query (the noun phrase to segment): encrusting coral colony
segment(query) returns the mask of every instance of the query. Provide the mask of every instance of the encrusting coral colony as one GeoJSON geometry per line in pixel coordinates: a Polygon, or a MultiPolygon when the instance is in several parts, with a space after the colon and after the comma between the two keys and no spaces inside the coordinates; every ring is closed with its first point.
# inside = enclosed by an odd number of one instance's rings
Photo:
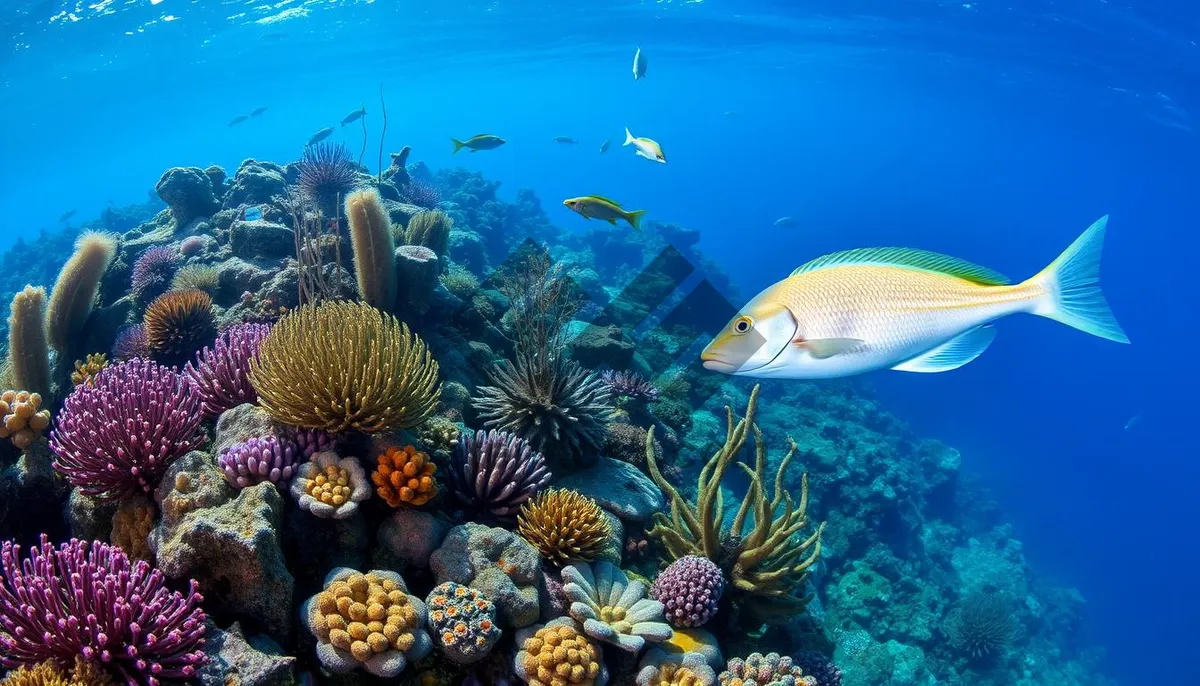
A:
{"type": "Polygon", "coordinates": [[[636,234],[558,231],[528,190],[501,201],[492,182],[463,169],[433,173],[399,153],[393,166],[372,177],[340,145],[320,144],[290,165],[247,159],[231,176],[219,167],[168,169],[155,188],[164,205],[133,208],[80,237],[46,235],[39,250],[19,242],[5,259],[4,285],[13,295],[0,400],[0,684],[25,685],[366,683],[695,686],[888,684],[1101,685],[1090,651],[1062,649],[1079,613],[1078,594],[1035,582],[1009,529],[959,475],[959,454],[933,441],[917,441],[861,391],[840,385],[786,384],[763,390],[676,360],[710,323],[694,311],[646,328],[645,317],[673,296],[665,254],[703,266],[711,283],[727,288],[720,270],[695,250],[696,233],[663,223],[636,234]]]}

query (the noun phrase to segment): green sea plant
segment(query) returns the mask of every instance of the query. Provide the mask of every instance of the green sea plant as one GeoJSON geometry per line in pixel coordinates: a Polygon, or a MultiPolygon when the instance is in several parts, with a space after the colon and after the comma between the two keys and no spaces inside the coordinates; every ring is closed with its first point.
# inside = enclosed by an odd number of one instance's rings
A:
{"type": "Polygon", "coordinates": [[[694,502],[689,501],[661,474],[655,454],[653,426],[647,434],[646,457],[651,476],[668,498],[671,514],[657,513],[649,535],[659,540],[672,562],[690,554],[704,556],[718,564],[730,582],[729,596],[739,610],[764,623],[777,622],[802,611],[812,597],[802,594],[809,568],[819,559],[824,522],[806,537],[801,534],[811,525],[807,515],[808,493],[807,475],[803,476],[798,504],[783,487],[783,477],[798,447],[789,437],[789,450],[779,464],[770,498],[766,482],[767,448],[754,419],[760,387],[756,385],[751,393],[745,417],[736,422],[734,412],[726,406],[726,440],[700,471],[694,502]],[[726,528],[721,482],[730,466],[735,464],[746,473],[751,482],[731,524],[726,528]],[[756,458],[753,468],[737,459],[751,433],[754,437],[756,458]]]}
{"type": "Polygon", "coordinates": [[[203,291],[211,295],[216,295],[220,284],[220,273],[217,268],[206,265],[186,265],[175,274],[171,285],[172,289],[194,289],[203,291]]]}
{"type": "Polygon", "coordinates": [[[51,373],[49,352],[44,325],[44,317],[46,292],[44,288],[28,286],[16,293],[11,303],[11,312],[9,322],[9,346],[8,353],[9,369],[7,383],[12,386],[48,397],[51,391],[51,373]]]}
{"type": "Polygon", "coordinates": [[[101,279],[114,257],[117,249],[117,238],[109,233],[88,232],[80,236],[75,245],[75,251],[62,268],[51,292],[45,324],[48,342],[57,351],[67,353],[72,342],[77,340],[91,314],[101,279]]]}
{"type": "Polygon", "coordinates": [[[378,192],[373,189],[354,191],[346,197],[345,207],[352,247],[354,267],[360,295],[367,304],[385,311],[391,311],[396,305],[398,285],[390,220],[378,192]]]}
{"type": "Polygon", "coordinates": [[[477,277],[468,269],[460,265],[453,265],[440,275],[440,282],[453,295],[463,300],[470,298],[480,288],[480,283],[477,277]]]}

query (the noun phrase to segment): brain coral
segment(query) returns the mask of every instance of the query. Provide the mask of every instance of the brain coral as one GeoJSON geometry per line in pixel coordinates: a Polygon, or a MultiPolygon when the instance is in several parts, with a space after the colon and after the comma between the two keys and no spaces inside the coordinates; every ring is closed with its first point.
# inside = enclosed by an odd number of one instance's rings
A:
{"type": "Polygon", "coordinates": [[[501,624],[515,628],[525,627],[537,621],[539,614],[538,588],[541,575],[541,559],[536,550],[523,540],[507,530],[469,522],[452,529],[441,546],[430,558],[430,566],[438,582],[451,581],[480,590],[498,607],[501,624]]]}
{"type": "Polygon", "coordinates": [[[514,662],[514,669],[517,675],[531,686],[565,686],[569,684],[583,686],[604,686],[608,681],[608,674],[600,648],[585,635],[581,633],[570,619],[558,618],[542,626],[520,632],[517,636],[517,642],[520,647],[514,662]]]}
{"type": "Polygon", "coordinates": [[[429,621],[434,640],[438,643],[444,655],[452,661],[461,664],[474,663],[488,655],[502,634],[496,623],[496,609],[493,603],[477,590],[452,582],[444,582],[433,589],[426,599],[426,604],[429,610],[429,621]]]}

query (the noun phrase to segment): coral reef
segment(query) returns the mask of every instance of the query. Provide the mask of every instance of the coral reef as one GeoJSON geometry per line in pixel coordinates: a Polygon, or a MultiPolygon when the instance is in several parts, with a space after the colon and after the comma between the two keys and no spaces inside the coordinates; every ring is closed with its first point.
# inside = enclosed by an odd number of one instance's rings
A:
{"type": "Polygon", "coordinates": [[[275,484],[285,484],[290,481],[296,469],[296,447],[289,442],[271,435],[260,438],[254,438],[234,445],[223,450],[218,457],[218,464],[229,484],[238,489],[266,481],[275,484]]]}
{"type": "Polygon", "coordinates": [[[498,431],[479,431],[461,438],[454,450],[451,472],[456,495],[463,504],[502,519],[513,519],[524,503],[539,492],[549,483],[551,476],[542,456],[525,441],[513,435],[498,431]]]}
{"type": "Polygon", "coordinates": [[[718,676],[720,686],[816,686],[815,679],[805,676],[802,671],[791,659],[772,652],[767,654],[753,653],[746,658],[735,658],[729,661],[725,670],[718,676]]]}
{"type": "Polygon", "coordinates": [[[80,236],[75,245],[75,251],[62,268],[51,292],[46,317],[46,336],[50,345],[61,353],[69,353],[71,344],[83,330],[92,311],[101,280],[113,259],[117,248],[117,241],[114,236],[104,233],[88,232],[80,236]]]}
{"type": "Polygon", "coordinates": [[[554,483],[556,487],[573,490],[596,501],[601,507],[627,521],[640,522],[647,521],[656,513],[662,512],[665,506],[663,493],[650,478],[628,463],[601,456],[593,465],[570,474],[554,483]]]}
{"type": "Polygon", "coordinates": [[[84,384],[93,385],[96,374],[100,371],[108,366],[109,362],[106,354],[102,353],[89,353],[84,360],[76,360],[74,366],[74,370],[71,375],[73,385],[78,386],[84,384]]]}
{"type": "Polygon", "coordinates": [[[251,360],[257,357],[259,347],[270,331],[270,325],[254,323],[233,325],[220,334],[211,348],[206,346],[199,352],[195,361],[186,363],[185,371],[197,393],[202,396],[201,409],[207,418],[215,418],[223,412],[244,403],[253,403],[257,401],[258,395],[249,379],[251,360]]]}
{"type": "Polygon", "coordinates": [[[0,683],[4,686],[112,686],[112,678],[98,667],[81,656],[76,656],[73,668],[67,673],[54,661],[43,662],[34,667],[22,667],[12,672],[0,683]]]}
{"type": "Polygon", "coordinates": [[[358,511],[358,503],[370,498],[371,488],[364,471],[355,457],[340,457],[334,452],[315,453],[310,461],[300,466],[290,488],[292,494],[302,508],[321,518],[343,519],[350,517],[358,511]]]}
{"type": "Polygon", "coordinates": [[[220,205],[215,196],[211,178],[200,167],[176,167],[167,170],[156,184],[155,190],[161,199],[169,206],[174,222],[174,230],[178,231],[200,217],[207,217],[219,209],[220,205]]]}
{"type": "Polygon", "coordinates": [[[397,275],[390,221],[378,192],[372,189],[356,191],[346,196],[345,207],[352,247],[355,272],[360,296],[365,303],[381,310],[388,311],[395,307],[397,296],[397,275]]]}
{"type": "Polygon", "coordinates": [[[40,437],[50,423],[51,415],[49,410],[41,408],[42,399],[40,394],[26,391],[15,391],[9,390],[0,394],[0,439],[9,439],[19,451],[25,451],[40,437]]]}
{"type": "Polygon", "coordinates": [[[477,662],[487,656],[501,636],[501,631],[496,624],[496,609],[492,602],[477,590],[452,582],[444,582],[435,587],[426,598],[429,615],[430,630],[436,643],[444,655],[454,663],[465,664],[477,662]]]}
{"type": "Polygon", "coordinates": [[[378,456],[376,468],[370,477],[380,497],[390,506],[394,508],[403,506],[417,507],[425,504],[437,495],[437,484],[434,477],[437,467],[426,454],[409,445],[402,448],[391,447],[385,453],[378,456]]]}
{"type": "Polygon", "coordinates": [[[705,625],[716,613],[725,587],[725,579],[719,567],[707,558],[695,555],[687,555],[676,560],[658,575],[650,589],[651,597],[663,603],[667,620],[675,627],[687,628],[705,625]]]}
{"type": "Polygon", "coordinates": [[[652,649],[642,660],[635,682],[637,686],[717,686],[717,676],[712,667],[707,664],[704,656],[698,653],[670,654],[652,649]]]}
{"type": "Polygon", "coordinates": [[[427,312],[434,291],[438,284],[438,274],[440,270],[440,263],[436,253],[427,247],[414,245],[404,245],[395,248],[394,259],[399,291],[403,296],[396,306],[401,311],[419,315],[427,312]]]}
{"type": "Polygon", "coordinates": [[[51,379],[51,367],[44,320],[45,300],[45,289],[27,286],[13,296],[9,321],[8,380],[12,385],[39,393],[49,394],[52,390],[51,379]]]}
{"type": "Polygon", "coordinates": [[[647,588],[641,581],[631,581],[618,566],[600,560],[591,565],[583,564],[568,565],[561,570],[565,593],[570,602],[569,615],[581,623],[586,634],[601,641],[615,645],[628,652],[639,653],[648,641],[659,642],[669,639],[673,633],[672,629],[664,620],[663,605],[660,601],[645,598],[647,588]]]}
{"type": "Polygon", "coordinates": [[[520,647],[514,662],[515,673],[530,686],[555,686],[570,684],[585,686],[605,686],[608,682],[608,674],[600,648],[577,629],[570,620],[561,618],[547,623],[530,631],[521,632],[516,638],[520,647]]]}
{"type": "Polygon", "coordinates": [[[188,361],[197,350],[211,342],[217,333],[212,298],[202,290],[191,290],[169,291],[156,298],[147,306],[143,320],[148,351],[153,359],[163,364],[179,366],[188,361]]]}
{"type": "Polygon", "coordinates": [[[542,570],[541,559],[536,550],[526,542],[509,531],[473,523],[453,527],[438,549],[431,556],[429,564],[438,583],[450,581],[479,590],[497,606],[502,625],[514,628],[525,627],[537,621],[539,614],[538,588],[542,570]]]}
{"type": "Polygon", "coordinates": [[[611,526],[596,502],[573,491],[550,488],[522,504],[518,517],[518,531],[523,538],[534,546],[547,561],[553,564],[562,565],[574,560],[590,561],[601,555],[611,533],[611,526]]]}

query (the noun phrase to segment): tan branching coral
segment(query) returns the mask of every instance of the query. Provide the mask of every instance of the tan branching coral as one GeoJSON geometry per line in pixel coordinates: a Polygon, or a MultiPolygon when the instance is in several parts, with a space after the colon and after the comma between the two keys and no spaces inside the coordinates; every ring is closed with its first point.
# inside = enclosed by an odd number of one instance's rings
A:
{"type": "Polygon", "coordinates": [[[438,366],[421,339],[395,318],[363,303],[333,301],[315,305],[305,305],[281,318],[261,344],[257,358],[251,360],[250,380],[259,395],[259,403],[272,417],[284,423],[334,432],[353,430],[370,433],[413,427],[433,413],[439,399],[438,366]]]}
{"type": "Polygon", "coordinates": [[[8,676],[0,682],[0,686],[112,686],[112,678],[96,664],[87,661],[81,656],[76,656],[74,666],[69,673],[65,671],[54,661],[47,661],[33,667],[25,666],[10,672],[8,676]]]}
{"type": "Polygon", "coordinates": [[[409,445],[402,448],[391,447],[385,453],[378,456],[376,469],[370,477],[380,497],[392,507],[417,507],[425,504],[437,495],[437,484],[434,478],[436,466],[426,453],[418,451],[414,446],[409,445]]]}
{"type": "Polygon", "coordinates": [[[561,489],[550,489],[529,500],[523,505],[518,516],[518,533],[539,551],[543,558],[556,565],[562,565],[573,560],[592,561],[601,554],[611,533],[610,524],[596,501],[573,490],[561,489]]]}
{"type": "Polygon", "coordinates": [[[39,394],[26,391],[15,391],[9,390],[0,395],[0,439],[8,438],[18,450],[24,451],[41,436],[50,423],[51,415],[48,409],[41,409],[42,398],[39,394]]]}
{"type": "Polygon", "coordinates": [[[74,370],[71,376],[72,381],[75,386],[84,384],[91,385],[97,373],[108,366],[109,363],[107,355],[103,353],[91,353],[87,355],[85,360],[76,360],[74,364],[74,370]]]}
{"type": "Polygon", "coordinates": [[[696,502],[688,502],[660,472],[653,447],[653,428],[647,433],[646,458],[652,477],[670,502],[670,515],[656,513],[650,535],[660,540],[672,561],[688,555],[701,555],[719,564],[731,583],[733,595],[741,610],[764,622],[785,618],[803,610],[810,598],[801,593],[809,568],[819,559],[824,522],[804,538],[801,534],[811,525],[807,515],[808,493],[807,475],[803,476],[798,504],[783,488],[783,477],[798,447],[789,437],[789,449],[778,468],[773,486],[773,495],[768,499],[765,471],[767,450],[761,433],[753,421],[760,388],[756,385],[750,396],[746,416],[737,422],[731,409],[726,407],[727,436],[724,444],[703,467],[698,478],[696,502]],[[733,463],[744,471],[751,482],[730,526],[725,528],[721,481],[733,463]],[[757,455],[753,468],[736,460],[752,432],[757,455]],[[745,532],[748,517],[754,521],[752,530],[745,532]]]}

